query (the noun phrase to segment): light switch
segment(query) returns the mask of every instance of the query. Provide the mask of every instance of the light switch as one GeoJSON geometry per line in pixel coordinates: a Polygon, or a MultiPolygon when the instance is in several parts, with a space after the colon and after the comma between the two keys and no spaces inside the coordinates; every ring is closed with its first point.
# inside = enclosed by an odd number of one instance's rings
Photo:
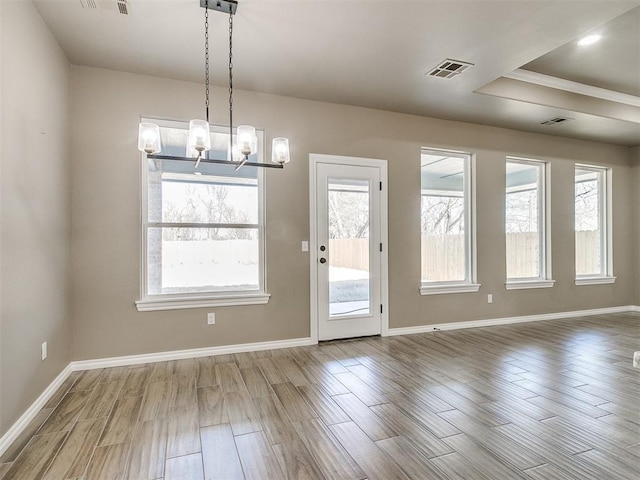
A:
{"type": "Polygon", "coordinates": [[[301,244],[301,248],[302,252],[308,252],[309,250],[309,242],[307,241],[302,241],[301,244]]]}

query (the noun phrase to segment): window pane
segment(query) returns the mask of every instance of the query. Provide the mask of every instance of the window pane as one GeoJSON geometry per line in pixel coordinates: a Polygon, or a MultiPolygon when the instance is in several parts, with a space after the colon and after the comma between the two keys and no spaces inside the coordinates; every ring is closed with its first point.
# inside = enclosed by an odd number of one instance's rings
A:
{"type": "Polygon", "coordinates": [[[147,231],[148,295],[179,293],[224,292],[259,290],[259,234],[257,228],[189,228],[149,227],[147,231]]]}
{"type": "Polygon", "coordinates": [[[542,216],[539,210],[542,165],[538,165],[527,163],[507,161],[506,168],[506,186],[505,217],[507,278],[511,279],[524,278],[541,278],[541,229],[542,216]]]}
{"type": "Polygon", "coordinates": [[[603,262],[601,257],[603,243],[602,218],[602,193],[601,188],[604,172],[576,167],[575,174],[575,235],[576,275],[598,275],[604,273],[603,262]]]}
{"type": "Polygon", "coordinates": [[[329,257],[329,294],[330,316],[365,315],[370,313],[369,215],[369,181],[342,179],[329,179],[328,184],[329,257]]]}
{"type": "Polygon", "coordinates": [[[194,175],[164,174],[162,184],[162,222],[169,223],[213,223],[258,224],[258,197],[257,178],[237,183],[232,179],[221,177],[207,177],[206,182],[192,182],[194,175]]]}
{"type": "Polygon", "coordinates": [[[467,267],[465,231],[465,178],[468,158],[464,156],[452,156],[445,153],[425,152],[421,155],[421,181],[422,193],[421,197],[422,265],[422,282],[463,281],[467,280],[467,267]]]}

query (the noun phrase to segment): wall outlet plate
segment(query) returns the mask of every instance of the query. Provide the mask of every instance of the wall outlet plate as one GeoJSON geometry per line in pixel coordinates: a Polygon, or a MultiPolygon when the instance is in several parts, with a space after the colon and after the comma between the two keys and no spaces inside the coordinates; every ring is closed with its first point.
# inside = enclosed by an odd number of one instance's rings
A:
{"type": "Polygon", "coordinates": [[[207,324],[210,325],[215,325],[215,313],[213,312],[211,312],[207,314],[207,324]]]}
{"type": "Polygon", "coordinates": [[[640,351],[635,351],[633,357],[633,367],[638,368],[640,368],[640,351]]]}
{"type": "Polygon", "coordinates": [[[48,354],[47,347],[47,342],[43,342],[41,345],[41,360],[45,360],[46,359],[48,354]]]}

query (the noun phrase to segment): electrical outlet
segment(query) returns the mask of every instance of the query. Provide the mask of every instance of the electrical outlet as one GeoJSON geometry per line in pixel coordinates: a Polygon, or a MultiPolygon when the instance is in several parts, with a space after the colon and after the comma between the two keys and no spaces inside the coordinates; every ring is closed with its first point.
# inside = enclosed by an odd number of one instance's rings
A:
{"type": "Polygon", "coordinates": [[[207,324],[210,325],[215,325],[215,313],[213,312],[211,312],[207,314],[207,324]]]}
{"type": "Polygon", "coordinates": [[[487,300],[488,304],[492,304],[493,302],[493,296],[492,294],[488,294],[487,296],[487,300]]]}
{"type": "Polygon", "coordinates": [[[635,351],[633,357],[633,367],[638,368],[640,368],[640,351],[635,351]]]}
{"type": "Polygon", "coordinates": [[[45,360],[47,357],[47,342],[43,342],[41,345],[41,360],[45,360]]]}

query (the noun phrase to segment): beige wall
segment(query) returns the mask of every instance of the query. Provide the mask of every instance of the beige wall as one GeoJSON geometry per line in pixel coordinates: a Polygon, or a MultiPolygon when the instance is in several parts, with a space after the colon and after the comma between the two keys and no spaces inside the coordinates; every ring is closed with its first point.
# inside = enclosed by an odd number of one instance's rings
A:
{"type": "Polygon", "coordinates": [[[31,3],[24,1],[1,1],[1,7],[2,109],[1,146],[0,259],[1,313],[0,376],[0,435],[6,431],[43,391],[71,360],[70,310],[69,305],[70,179],[68,150],[69,106],[69,66],[67,60],[31,3]],[[48,341],[49,355],[44,363],[40,358],[40,346],[43,341],[48,341]]]}
{"type": "MultiPolygon", "coordinates": [[[[267,172],[267,253],[268,289],[272,296],[268,305],[139,313],[133,304],[139,295],[140,239],[140,159],[136,150],[137,124],[141,115],[185,120],[203,115],[202,85],[84,67],[72,67],[72,195],[73,319],[73,358],[84,359],[309,336],[309,256],[300,251],[300,241],[308,238],[308,156],[310,152],[387,159],[389,164],[390,327],[398,327],[626,305],[633,301],[630,153],[627,148],[483,126],[240,91],[234,102],[235,121],[265,128],[268,142],[272,136],[282,135],[291,138],[293,160],[284,171],[267,172]],[[420,296],[419,171],[420,147],[424,145],[467,150],[477,155],[478,276],[483,288],[476,294],[420,296]],[[553,267],[556,288],[524,291],[504,291],[504,229],[503,225],[505,154],[551,160],[553,267]],[[574,286],[573,169],[575,161],[611,165],[614,177],[614,235],[616,284],[608,286],[574,286]],[[217,326],[206,327],[206,311],[217,311],[217,326]],[[494,294],[494,304],[486,304],[486,293],[494,294]]],[[[212,89],[212,123],[226,123],[226,88],[212,89]]]]}
{"type": "Polygon", "coordinates": [[[630,149],[630,156],[632,167],[632,172],[633,195],[632,199],[633,217],[632,223],[635,228],[634,237],[634,252],[635,256],[634,269],[635,276],[634,279],[635,291],[634,293],[635,305],[640,306],[640,146],[630,149]]]}

